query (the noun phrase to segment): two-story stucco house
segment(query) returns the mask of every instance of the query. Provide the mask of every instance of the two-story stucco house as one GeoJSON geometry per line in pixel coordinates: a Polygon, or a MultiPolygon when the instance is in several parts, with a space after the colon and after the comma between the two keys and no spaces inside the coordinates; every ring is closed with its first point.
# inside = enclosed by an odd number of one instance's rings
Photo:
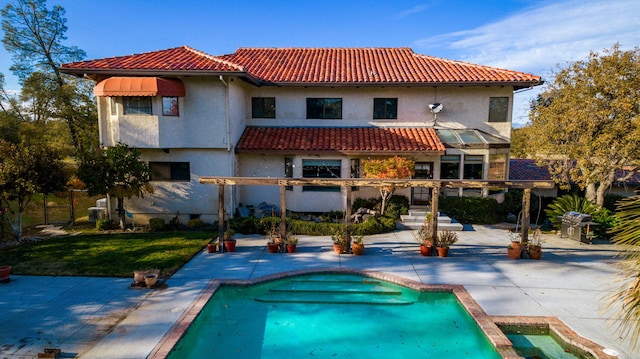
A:
{"type": "MultiPolygon", "coordinates": [[[[198,183],[198,178],[206,176],[279,177],[305,178],[322,177],[352,178],[361,176],[362,159],[394,155],[411,157],[416,161],[415,178],[507,180],[513,98],[513,91],[542,84],[541,78],[530,74],[416,54],[410,48],[241,48],[232,54],[214,56],[185,46],[159,51],[65,64],[60,67],[63,72],[95,80],[101,144],[110,147],[120,142],[141,149],[143,159],[150,165],[155,193],[142,199],[128,201],[128,209],[138,221],[152,217],[172,217],[178,213],[185,219],[198,218],[211,222],[217,220],[217,187],[198,183]]],[[[287,188],[287,209],[303,213],[345,209],[345,194],[340,188],[302,186],[287,188]]],[[[230,189],[231,206],[278,203],[279,188],[242,186],[230,189]]],[[[430,199],[429,189],[414,188],[403,190],[413,204],[426,204],[430,199]]],[[[446,190],[448,195],[487,195],[476,190],[446,190]]],[[[353,196],[372,197],[379,195],[374,188],[353,191],[353,196]]]]}

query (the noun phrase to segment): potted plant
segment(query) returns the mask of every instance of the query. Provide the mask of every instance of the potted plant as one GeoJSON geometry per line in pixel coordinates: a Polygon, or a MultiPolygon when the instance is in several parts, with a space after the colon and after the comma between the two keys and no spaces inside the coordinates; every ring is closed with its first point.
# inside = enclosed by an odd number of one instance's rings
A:
{"type": "Polygon", "coordinates": [[[411,232],[416,240],[420,245],[420,251],[421,255],[426,256],[431,256],[433,252],[433,243],[434,245],[433,236],[433,228],[431,222],[431,214],[428,213],[422,226],[419,230],[411,232]]]}
{"type": "Polygon", "coordinates": [[[331,236],[333,243],[333,248],[335,253],[340,254],[344,252],[347,247],[348,243],[347,233],[345,228],[340,228],[331,236]]]}
{"type": "Polygon", "coordinates": [[[508,257],[511,259],[517,259],[521,258],[523,248],[521,243],[522,239],[521,234],[517,230],[509,231],[510,243],[507,248],[508,257]]]}
{"type": "Polygon", "coordinates": [[[447,257],[450,245],[454,244],[458,240],[457,235],[455,232],[448,230],[444,230],[437,235],[436,245],[439,257],[447,257]]]}
{"type": "Polygon", "coordinates": [[[207,252],[209,253],[213,253],[217,251],[218,249],[219,242],[217,239],[213,239],[210,243],[207,244],[207,252]]]}
{"type": "Polygon", "coordinates": [[[286,235],[285,245],[286,243],[286,249],[288,253],[295,253],[297,249],[297,246],[298,240],[296,236],[290,233],[286,235]]]}
{"type": "Polygon", "coordinates": [[[225,247],[225,250],[229,252],[234,252],[236,247],[236,238],[235,240],[233,236],[234,236],[236,232],[232,229],[228,229],[224,231],[223,239],[223,243],[225,247]]]}
{"type": "Polygon", "coordinates": [[[528,246],[527,251],[529,258],[537,260],[541,259],[542,253],[542,243],[541,234],[542,234],[540,229],[535,229],[532,238],[529,242],[528,246]]]}
{"type": "Polygon", "coordinates": [[[352,242],[351,246],[352,252],[355,255],[362,255],[364,254],[364,250],[365,248],[363,238],[365,237],[362,235],[355,235],[353,236],[352,237],[352,242]]]}
{"type": "Polygon", "coordinates": [[[276,242],[276,240],[274,237],[270,236],[268,240],[267,246],[268,248],[269,253],[278,253],[280,250],[280,241],[276,242]]]}

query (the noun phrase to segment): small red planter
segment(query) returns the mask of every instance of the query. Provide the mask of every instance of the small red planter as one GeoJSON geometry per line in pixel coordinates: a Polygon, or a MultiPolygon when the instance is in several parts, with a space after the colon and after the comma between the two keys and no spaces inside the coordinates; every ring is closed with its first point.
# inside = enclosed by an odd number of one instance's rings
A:
{"type": "Polygon", "coordinates": [[[8,281],[10,278],[11,266],[0,266],[0,281],[8,281]]]}

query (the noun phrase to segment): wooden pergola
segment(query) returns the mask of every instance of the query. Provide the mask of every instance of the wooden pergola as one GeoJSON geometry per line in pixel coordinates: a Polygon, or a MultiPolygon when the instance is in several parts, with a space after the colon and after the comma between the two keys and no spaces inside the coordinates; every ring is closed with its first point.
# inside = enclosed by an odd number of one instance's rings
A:
{"type": "Polygon", "coordinates": [[[522,201],[523,205],[521,235],[522,241],[526,243],[528,239],[530,203],[531,190],[535,188],[542,189],[551,189],[556,184],[552,181],[511,181],[489,180],[443,180],[421,179],[368,179],[363,178],[349,179],[303,178],[243,177],[201,177],[198,182],[206,184],[218,185],[218,211],[219,215],[218,228],[218,233],[224,233],[224,200],[225,186],[278,186],[280,190],[280,206],[281,212],[280,235],[284,237],[286,229],[286,186],[338,186],[345,189],[347,201],[345,211],[345,225],[349,234],[351,222],[351,190],[352,186],[369,187],[378,187],[393,186],[397,188],[422,187],[432,189],[431,217],[434,233],[437,233],[438,201],[440,188],[471,188],[475,189],[494,188],[515,188],[524,190],[522,201]]]}

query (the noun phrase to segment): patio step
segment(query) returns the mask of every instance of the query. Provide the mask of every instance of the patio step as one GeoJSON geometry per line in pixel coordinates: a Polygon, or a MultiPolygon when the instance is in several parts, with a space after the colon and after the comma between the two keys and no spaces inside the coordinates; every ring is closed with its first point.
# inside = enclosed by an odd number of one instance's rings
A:
{"type": "Polygon", "coordinates": [[[255,298],[257,302],[278,303],[313,303],[336,304],[364,304],[387,305],[409,305],[414,303],[414,298],[403,296],[402,291],[384,285],[378,281],[314,281],[298,280],[288,284],[272,288],[265,294],[255,298]]]}
{"type": "MultiPolygon", "coordinates": [[[[423,224],[427,214],[431,211],[421,210],[410,210],[408,215],[401,215],[402,222],[401,226],[407,227],[411,229],[419,229],[423,224]]],[[[438,212],[438,230],[463,231],[463,225],[445,214],[438,212]]]]}

